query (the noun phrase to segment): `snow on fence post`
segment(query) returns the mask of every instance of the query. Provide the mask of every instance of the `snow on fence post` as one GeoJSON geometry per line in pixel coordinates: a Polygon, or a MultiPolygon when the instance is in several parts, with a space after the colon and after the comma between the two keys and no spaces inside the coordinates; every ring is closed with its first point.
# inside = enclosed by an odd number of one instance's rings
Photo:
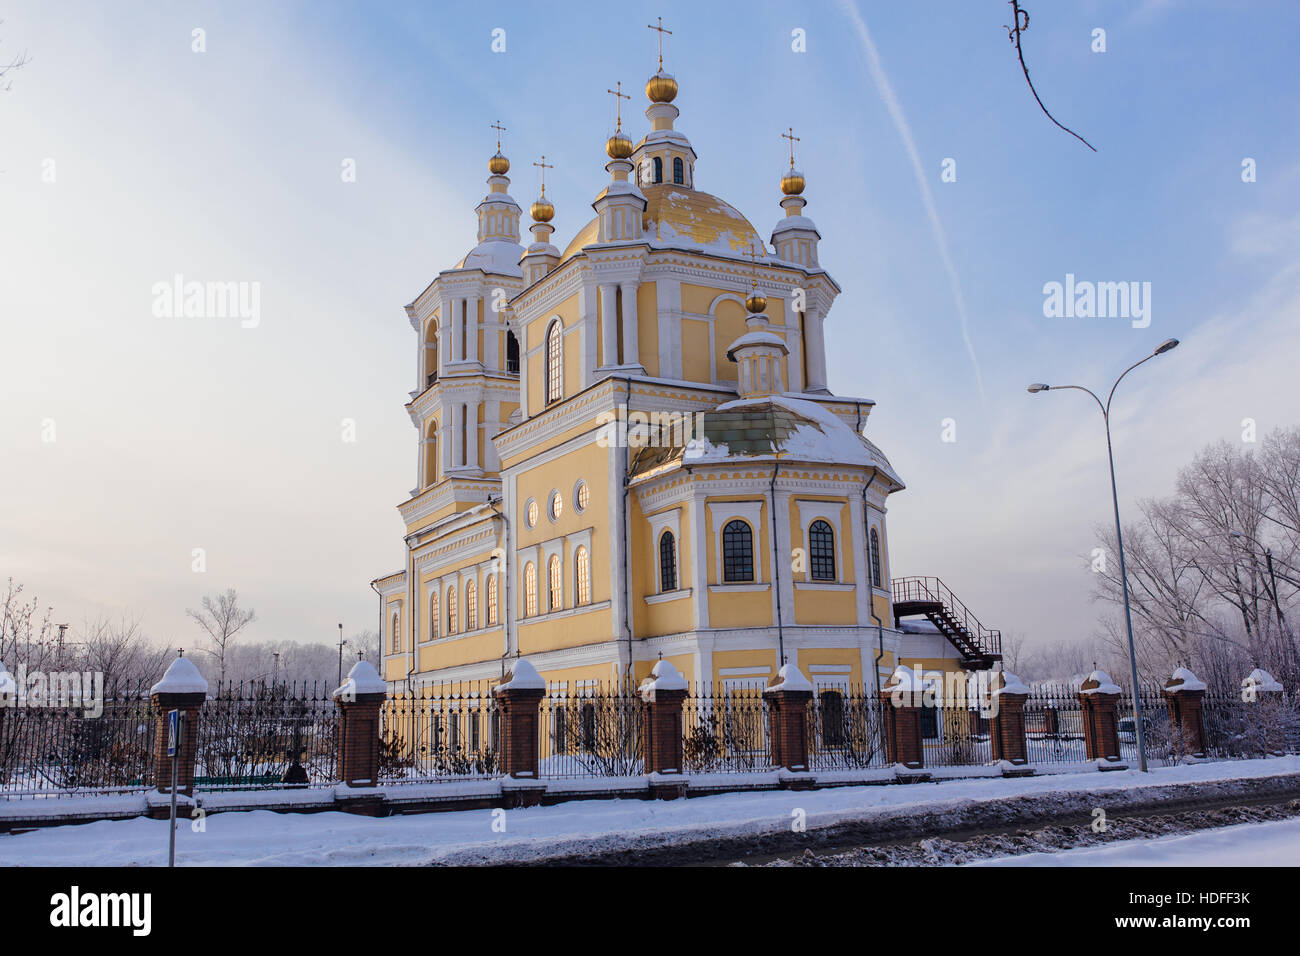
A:
{"type": "Polygon", "coordinates": [[[892,764],[901,765],[909,769],[921,769],[924,765],[921,723],[921,705],[924,688],[922,679],[915,674],[912,669],[904,665],[899,665],[881,690],[889,695],[891,706],[886,707],[886,737],[888,758],[892,764]]]}
{"type": "MultiPolygon", "coordinates": [[[[654,666],[649,677],[645,678],[637,690],[642,703],[642,747],[645,774],[681,774],[683,759],[683,736],[682,715],[683,703],[687,693],[687,681],[671,662],[660,659],[654,666]]],[[[657,788],[651,784],[656,796],[670,799],[680,794],[680,787],[657,788]]]]}
{"type": "Polygon", "coordinates": [[[1263,725],[1263,749],[1267,755],[1283,756],[1285,752],[1285,723],[1281,710],[1281,700],[1284,688],[1270,673],[1260,668],[1256,668],[1242,681],[1243,701],[1257,708],[1256,721],[1263,725]]]}
{"type": "Polygon", "coordinates": [[[342,785],[350,787],[375,787],[379,776],[380,713],[387,694],[387,685],[370,662],[359,659],[349,672],[347,679],[331,693],[336,705],[337,733],[337,773],[342,785]]]}
{"type": "Polygon", "coordinates": [[[1009,672],[1001,672],[1000,686],[993,691],[994,714],[990,724],[991,754],[993,761],[1002,761],[1018,767],[1028,764],[1024,707],[1031,690],[1017,676],[1009,672]]]}
{"type": "Polygon", "coordinates": [[[813,695],[813,686],[794,663],[784,663],[763,692],[769,706],[772,765],[794,772],[805,772],[809,771],[808,752],[808,714],[813,695]]]}
{"type": "Polygon", "coordinates": [[[500,703],[502,732],[501,751],[501,770],[508,777],[537,779],[539,771],[539,711],[546,685],[534,666],[526,659],[521,657],[516,660],[505,681],[494,688],[493,693],[500,703]]]}
{"type": "Polygon", "coordinates": [[[1182,755],[1199,758],[1206,757],[1203,715],[1203,698],[1208,686],[1187,668],[1178,667],[1166,682],[1163,692],[1168,704],[1171,722],[1175,736],[1174,746],[1182,755]]]}
{"type": "Polygon", "coordinates": [[[171,793],[172,758],[167,755],[168,733],[168,712],[174,709],[181,711],[184,723],[181,739],[177,743],[177,793],[189,797],[193,796],[197,742],[198,714],[207,698],[208,684],[191,660],[179,655],[167,669],[160,681],[152,686],[149,696],[156,715],[154,763],[156,789],[160,792],[171,793]]]}
{"type": "Polygon", "coordinates": [[[1122,691],[1104,671],[1095,670],[1082,682],[1079,693],[1087,759],[1117,763],[1121,758],[1118,734],[1118,703],[1122,691]]]}

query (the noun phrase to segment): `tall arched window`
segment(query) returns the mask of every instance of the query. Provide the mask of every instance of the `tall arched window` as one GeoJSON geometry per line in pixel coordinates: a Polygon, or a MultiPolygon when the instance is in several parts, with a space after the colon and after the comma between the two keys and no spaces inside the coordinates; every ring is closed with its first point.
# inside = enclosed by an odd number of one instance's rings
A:
{"type": "Polygon", "coordinates": [[[723,529],[723,561],[725,582],[752,582],[754,578],[752,543],[752,533],[748,524],[743,520],[735,519],[727,523],[723,529]]]}
{"type": "Polygon", "coordinates": [[[590,566],[588,550],[585,546],[579,546],[575,553],[575,571],[576,605],[584,605],[590,603],[590,566]]]}
{"type": "Polygon", "coordinates": [[[512,331],[507,331],[506,350],[506,371],[516,373],[520,371],[519,343],[516,337],[512,331]]]}
{"type": "Polygon", "coordinates": [[[557,319],[552,322],[548,330],[546,340],[546,400],[547,404],[560,400],[562,396],[562,373],[563,369],[562,354],[562,337],[563,329],[561,321],[557,319]]]}
{"type": "Polygon", "coordinates": [[[883,588],[882,577],[879,537],[876,529],[872,528],[869,537],[871,578],[873,586],[877,588],[883,588]]]}
{"type": "Polygon", "coordinates": [[[562,609],[563,605],[562,582],[562,565],[558,555],[552,555],[548,562],[548,611],[556,611],[562,609]]]}
{"type": "Polygon", "coordinates": [[[809,529],[809,567],[811,579],[817,581],[836,581],[834,533],[830,523],[820,519],[813,522],[809,529]]]}
{"type": "Polygon", "coordinates": [[[653,166],[654,170],[653,181],[656,185],[663,182],[663,161],[661,157],[655,157],[653,161],[653,166]]]}
{"type": "Polygon", "coordinates": [[[493,626],[497,624],[498,620],[497,604],[498,602],[498,590],[497,579],[495,575],[489,575],[487,580],[486,591],[486,599],[487,603],[486,614],[486,622],[488,626],[493,626]]]}
{"type": "Polygon", "coordinates": [[[478,615],[477,582],[471,579],[465,586],[466,612],[466,630],[470,631],[478,629],[478,615]]]}
{"type": "Polygon", "coordinates": [[[524,569],[524,617],[530,617],[537,615],[537,580],[536,567],[532,562],[528,562],[524,569]]]}
{"type": "Polygon", "coordinates": [[[659,541],[660,579],[661,592],[669,592],[677,589],[676,553],[675,538],[671,531],[665,530],[662,534],[659,541]]]}
{"type": "Polygon", "coordinates": [[[447,626],[446,631],[448,635],[456,634],[458,630],[458,619],[457,592],[455,586],[448,586],[446,593],[446,602],[447,626]]]}
{"type": "Polygon", "coordinates": [[[425,485],[433,485],[437,480],[437,452],[438,448],[436,423],[430,421],[425,448],[425,485]]]}
{"type": "Polygon", "coordinates": [[[440,604],[438,590],[433,590],[429,596],[429,640],[439,637],[440,619],[440,604]]]}
{"type": "Polygon", "coordinates": [[[399,625],[399,617],[397,613],[394,613],[391,620],[390,639],[390,647],[392,653],[397,653],[401,651],[401,641],[399,625]]]}
{"type": "Polygon", "coordinates": [[[673,182],[676,184],[684,184],[684,164],[682,158],[678,157],[673,159],[673,182]]]}

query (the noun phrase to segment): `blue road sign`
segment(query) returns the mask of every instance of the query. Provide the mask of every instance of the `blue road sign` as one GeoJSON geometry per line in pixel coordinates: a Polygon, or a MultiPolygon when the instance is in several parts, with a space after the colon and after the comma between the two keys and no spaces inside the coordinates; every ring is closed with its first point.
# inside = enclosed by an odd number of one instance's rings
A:
{"type": "Polygon", "coordinates": [[[176,755],[179,724],[179,710],[173,709],[168,712],[167,735],[167,755],[172,758],[176,755]]]}

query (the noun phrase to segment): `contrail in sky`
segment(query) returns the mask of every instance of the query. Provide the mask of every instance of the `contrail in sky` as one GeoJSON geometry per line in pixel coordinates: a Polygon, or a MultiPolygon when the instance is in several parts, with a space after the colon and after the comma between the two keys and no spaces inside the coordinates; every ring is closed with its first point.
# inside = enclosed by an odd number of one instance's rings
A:
{"type": "Polygon", "coordinates": [[[868,68],[880,96],[908,153],[944,268],[948,275],[960,322],[962,337],[973,366],[978,390],[983,401],[985,397],[979,363],[970,338],[968,316],[957,272],[950,257],[946,233],[936,209],[928,182],[906,117],[886,74],[867,26],[856,6],[851,0],[840,0],[841,9],[851,21],[866,51],[868,68]]]}

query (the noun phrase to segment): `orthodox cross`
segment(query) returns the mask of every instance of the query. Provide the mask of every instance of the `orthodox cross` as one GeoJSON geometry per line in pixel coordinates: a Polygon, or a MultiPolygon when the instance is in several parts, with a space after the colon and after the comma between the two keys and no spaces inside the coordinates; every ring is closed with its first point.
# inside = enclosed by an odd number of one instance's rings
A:
{"type": "Polygon", "coordinates": [[[657,17],[658,26],[651,25],[647,25],[647,28],[658,32],[658,45],[659,49],[658,58],[658,67],[659,71],[663,71],[662,44],[664,34],[672,35],[672,31],[662,27],[662,17],[657,17]]]}
{"type": "Polygon", "coordinates": [[[790,141],[789,145],[790,151],[790,164],[792,170],[794,167],[794,163],[793,148],[794,142],[800,141],[801,138],[793,135],[792,126],[788,130],[787,134],[781,134],[782,138],[786,138],[790,141]]]}
{"type": "Polygon", "coordinates": [[[607,93],[616,96],[616,114],[617,122],[616,131],[621,131],[621,100],[625,99],[630,101],[630,96],[621,93],[621,81],[616,82],[617,90],[607,89],[607,93]]]}
{"type": "Polygon", "coordinates": [[[500,152],[501,148],[501,133],[506,131],[506,128],[500,124],[499,120],[489,126],[497,131],[497,151],[500,152]]]}
{"type": "Polygon", "coordinates": [[[545,161],[545,157],[544,153],[541,157],[541,162],[535,162],[531,165],[541,168],[541,175],[542,179],[541,184],[541,195],[544,196],[545,192],[545,168],[554,168],[553,164],[547,164],[545,161]]]}

